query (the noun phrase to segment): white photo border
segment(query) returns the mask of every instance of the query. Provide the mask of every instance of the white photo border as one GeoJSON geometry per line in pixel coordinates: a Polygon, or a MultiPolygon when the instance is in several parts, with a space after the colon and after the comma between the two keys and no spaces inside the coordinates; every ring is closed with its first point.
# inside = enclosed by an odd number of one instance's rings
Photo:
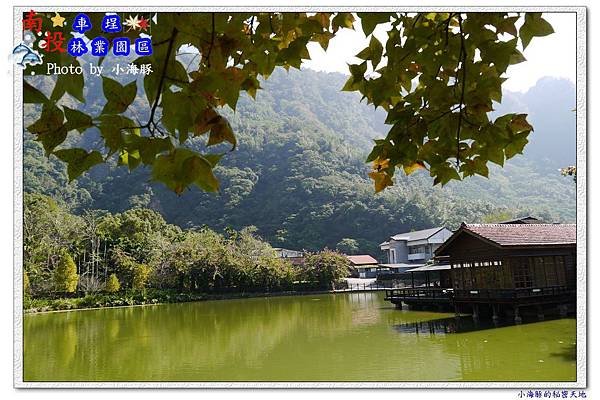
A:
{"type": "MultiPolygon", "coordinates": [[[[577,305],[576,309],[577,345],[576,381],[536,382],[400,382],[236,382],[205,382],[201,381],[185,382],[75,382],[25,382],[23,374],[23,250],[23,85],[23,71],[19,68],[13,68],[14,122],[14,176],[14,206],[14,237],[13,260],[14,292],[13,311],[14,315],[13,384],[15,388],[505,388],[531,389],[536,388],[587,388],[587,174],[587,8],[582,6],[523,7],[507,6],[462,7],[442,6],[438,7],[392,6],[379,7],[303,6],[257,6],[253,7],[239,6],[213,7],[177,6],[176,12],[237,12],[250,11],[283,12],[303,11],[307,12],[330,11],[361,12],[394,11],[419,12],[435,11],[476,12],[521,12],[576,13],[576,84],[577,184],[577,305]]],[[[59,7],[61,11],[70,12],[173,12],[175,7],[150,6],[146,7],[114,7],[67,6],[59,7]]],[[[23,13],[29,11],[32,7],[14,6],[14,47],[22,41],[21,21],[23,13]]],[[[50,12],[56,11],[57,7],[35,6],[36,11],[50,12]]]]}

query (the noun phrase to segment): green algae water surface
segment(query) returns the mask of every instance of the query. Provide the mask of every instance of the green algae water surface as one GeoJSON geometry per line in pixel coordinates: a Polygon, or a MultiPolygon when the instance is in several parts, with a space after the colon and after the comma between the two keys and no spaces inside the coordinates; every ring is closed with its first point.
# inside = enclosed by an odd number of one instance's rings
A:
{"type": "Polygon", "coordinates": [[[575,319],[560,319],[496,327],[480,324],[475,326],[469,317],[456,320],[452,314],[418,311],[398,310],[383,300],[383,292],[245,299],[28,315],[24,316],[24,377],[26,381],[574,381],[576,377],[575,345],[576,329],[575,319]]]}

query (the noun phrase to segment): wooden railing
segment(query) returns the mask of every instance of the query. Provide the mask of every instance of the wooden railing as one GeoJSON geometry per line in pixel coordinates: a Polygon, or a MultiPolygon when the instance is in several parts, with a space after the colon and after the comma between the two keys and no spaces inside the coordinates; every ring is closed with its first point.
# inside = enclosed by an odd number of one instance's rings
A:
{"type": "Polygon", "coordinates": [[[476,300],[493,299],[505,300],[515,299],[541,297],[549,297],[569,294],[573,292],[573,289],[563,286],[551,286],[551,287],[503,289],[455,289],[452,294],[451,298],[458,299],[476,300]]]}
{"type": "Polygon", "coordinates": [[[414,288],[402,288],[390,289],[386,290],[386,298],[389,299],[394,298],[405,299],[415,299],[419,298],[436,299],[448,298],[449,294],[448,289],[445,289],[437,287],[418,287],[414,288]]]}
{"type": "Polygon", "coordinates": [[[554,297],[564,295],[569,295],[574,293],[574,289],[564,286],[551,286],[553,287],[529,288],[505,289],[448,289],[433,287],[400,288],[386,289],[386,300],[417,301],[422,300],[428,302],[432,300],[469,301],[511,301],[519,299],[533,299],[541,297],[554,297]]]}

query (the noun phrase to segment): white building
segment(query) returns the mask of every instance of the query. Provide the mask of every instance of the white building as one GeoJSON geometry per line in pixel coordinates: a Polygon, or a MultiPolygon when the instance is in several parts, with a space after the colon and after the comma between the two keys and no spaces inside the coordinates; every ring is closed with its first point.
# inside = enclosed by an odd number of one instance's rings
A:
{"type": "Polygon", "coordinates": [[[351,269],[355,271],[359,278],[375,278],[380,271],[380,268],[376,259],[369,255],[347,255],[348,261],[349,259],[351,269]]]}
{"type": "Polygon", "coordinates": [[[417,267],[426,263],[433,257],[435,250],[451,236],[453,232],[445,227],[437,227],[435,228],[397,234],[389,238],[389,240],[380,244],[381,250],[387,253],[387,264],[380,264],[380,266],[389,268],[393,272],[403,272],[408,269],[417,267]]]}
{"type": "Polygon", "coordinates": [[[304,257],[304,252],[302,251],[293,250],[282,248],[273,248],[279,258],[297,258],[304,257]]]}

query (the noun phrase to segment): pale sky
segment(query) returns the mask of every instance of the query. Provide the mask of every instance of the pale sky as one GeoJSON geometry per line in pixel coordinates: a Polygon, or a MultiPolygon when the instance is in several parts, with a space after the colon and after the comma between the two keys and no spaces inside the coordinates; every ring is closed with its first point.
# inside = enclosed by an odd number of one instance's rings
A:
{"type": "MultiPolygon", "coordinates": [[[[512,91],[526,91],[535,84],[537,80],[545,76],[560,77],[569,79],[574,83],[576,79],[576,13],[544,13],[544,18],[554,26],[555,33],[545,37],[534,38],[523,53],[527,61],[510,67],[505,75],[509,78],[503,85],[505,89],[512,91]]],[[[330,42],[327,52],[323,51],[319,44],[313,43],[309,44],[309,49],[312,60],[303,61],[303,66],[320,71],[348,73],[347,63],[355,63],[360,60],[353,57],[369,43],[358,27],[358,31],[343,29],[330,42]]],[[[385,38],[385,27],[379,26],[374,35],[381,40],[385,38]]]]}

